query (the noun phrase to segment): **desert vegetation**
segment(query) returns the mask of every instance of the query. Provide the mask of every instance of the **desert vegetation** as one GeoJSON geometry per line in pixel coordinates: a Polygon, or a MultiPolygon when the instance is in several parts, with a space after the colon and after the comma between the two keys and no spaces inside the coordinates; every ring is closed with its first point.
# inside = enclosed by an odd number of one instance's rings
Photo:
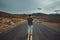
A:
{"type": "Polygon", "coordinates": [[[10,29],[15,27],[16,25],[21,23],[25,21],[26,19],[26,15],[17,14],[19,15],[15,14],[9,14],[4,12],[0,12],[0,33],[1,33],[10,29]]]}
{"type": "Polygon", "coordinates": [[[46,20],[42,18],[36,18],[37,22],[41,23],[47,26],[46,26],[53,27],[60,29],[60,22],[58,22],[55,20],[55,21],[46,20]],[[56,22],[55,22],[56,21],[56,22]]]}
{"type": "Polygon", "coordinates": [[[42,13],[34,13],[31,15],[35,16],[35,17],[37,21],[38,22],[43,24],[47,26],[59,28],[60,30],[60,14],[49,14],[49,15],[42,13]]]}

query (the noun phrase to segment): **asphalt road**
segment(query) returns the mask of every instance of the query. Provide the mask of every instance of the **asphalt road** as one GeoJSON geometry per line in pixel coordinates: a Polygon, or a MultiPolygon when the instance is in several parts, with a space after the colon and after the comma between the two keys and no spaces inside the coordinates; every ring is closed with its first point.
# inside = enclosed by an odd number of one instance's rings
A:
{"type": "MultiPolygon", "coordinates": [[[[33,33],[32,37],[33,35],[33,40],[60,40],[60,30],[59,30],[56,28],[55,28],[48,26],[45,25],[40,23],[34,22],[33,27],[34,27],[33,29],[33,33]]],[[[5,32],[1,34],[0,35],[0,40],[27,40],[28,33],[27,35],[28,31],[28,25],[25,21],[24,23],[18,25],[14,28],[5,32]]]]}

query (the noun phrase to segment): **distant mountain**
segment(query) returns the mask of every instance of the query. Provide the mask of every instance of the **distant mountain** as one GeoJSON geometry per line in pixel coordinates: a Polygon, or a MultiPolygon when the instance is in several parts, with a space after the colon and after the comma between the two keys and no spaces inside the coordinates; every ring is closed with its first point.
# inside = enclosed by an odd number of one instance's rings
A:
{"type": "Polygon", "coordinates": [[[4,17],[11,18],[17,18],[15,17],[19,18],[17,17],[27,16],[24,14],[12,14],[5,12],[0,11],[0,17],[4,17]]]}
{"type": "Polygon", "coordinates": [[[60,16],[60,14],[49,14],[49,16],[60,16]]]}
{"type": "Polygon", "coordinates": [[[40,13],[32,13],[33,16],[44,16],[48,14],[40,13]]]}
{"type": "Polygon", "coordinates": [[[42,13],[33,13],[32,15],[37,17],[45,19],[47,21],[56,22],[60,22],[60,14],[49,14],[49,15],[42,13]]]}
{"type": "Polygon", "coordinates": [[[6,15],[4,14],[8,15],[6,14],[11,15],[9,13],[0,11],[0,15],[6,15]]]}

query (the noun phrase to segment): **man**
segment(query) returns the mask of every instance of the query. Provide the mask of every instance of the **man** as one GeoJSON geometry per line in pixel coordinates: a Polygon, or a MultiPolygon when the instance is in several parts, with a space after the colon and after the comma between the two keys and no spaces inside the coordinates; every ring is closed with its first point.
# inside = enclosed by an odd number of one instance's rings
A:
{"type": "Polygon", "coordinates": [[[33,28],[33,19],[31,15],[29,15],[27,19],[28,25],[28,40],[30,40],[30,37],[32,40],[31,34],[32,36],[33,28]]]}
{"type": "Polygon", "coordinates": [[[33,23],[33,20],[31,15],[30,14],[27,20],[28,21],[28,25],[30,25],[30,27],[33,23]]]}

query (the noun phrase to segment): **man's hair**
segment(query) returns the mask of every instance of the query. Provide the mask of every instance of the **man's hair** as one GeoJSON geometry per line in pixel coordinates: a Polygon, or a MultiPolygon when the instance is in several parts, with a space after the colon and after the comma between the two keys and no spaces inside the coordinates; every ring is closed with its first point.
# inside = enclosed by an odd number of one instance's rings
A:
{"type": "Polygon", "coordinates": [[[29,16],[31,16],[30,14],[29,16]]]}

